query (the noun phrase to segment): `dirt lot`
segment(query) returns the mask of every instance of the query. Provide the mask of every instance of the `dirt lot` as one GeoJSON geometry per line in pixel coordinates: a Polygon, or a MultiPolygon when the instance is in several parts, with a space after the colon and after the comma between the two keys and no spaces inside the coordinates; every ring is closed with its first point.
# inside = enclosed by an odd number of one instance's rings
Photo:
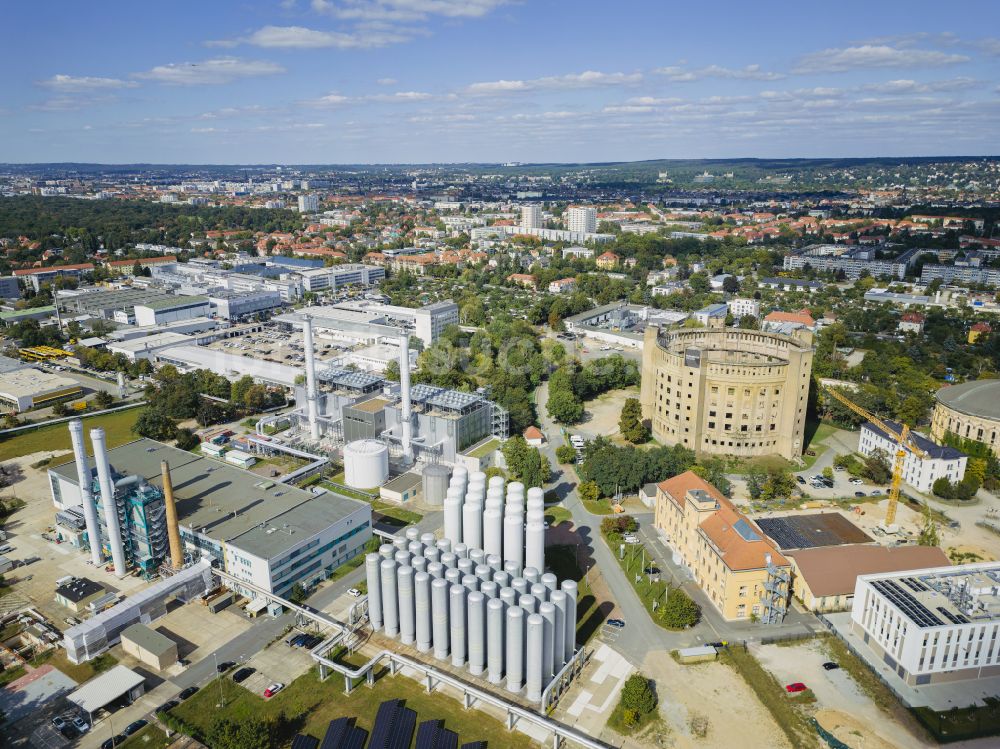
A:
{"type": "Polygon", "coordinates": [[[774,749],[791,745],[771,715],[734,670],[720,663],[681,665],[674,661],[667,652],[649,653],[641,669],[642,673],[656,680],[661,714],[669,732],[669,742],[650,740],[633,744],[637,746],[671,746],[683,749],[690,747],[738,747],[742,749],[774,749]],[[707,731],[703,737],[696,736],[691,725],[701,720],[707,721],[707,731]]]}
{"type": "Polygon", "coordinates": [[[754,655],[781,683],[804,682],[816,696],[817,721],[849,746],[882,749],[906,749],[937,746],[928,740],[912,719],[901,710],[898,716],[891,716],[877,706],[859,687],[844,669],[825,671],[821,664],[829,660],[829,655],[820,641],[813,640],[789,645],[762,645],[751,649],[754,655]]]}
{"type": "Polygon", "coordinates": [[[600,435],[615,439],[619,431],[620,412],[626,398],[639,398],[639,390],[636,386],[623,389],[610,391],[585,404],[585,422],[572,431],[578,431],[591,438],[600,435]]]}

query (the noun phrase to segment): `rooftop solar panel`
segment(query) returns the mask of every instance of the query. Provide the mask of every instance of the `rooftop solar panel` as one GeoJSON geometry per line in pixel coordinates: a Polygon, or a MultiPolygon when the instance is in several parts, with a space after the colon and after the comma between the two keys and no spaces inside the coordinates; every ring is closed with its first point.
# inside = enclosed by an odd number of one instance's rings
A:
{"type": "Polygon", "coordinates": [[[733,524],[733,527],[744,541],[758,541],[762,540],[760,535],[756,532],[746,519],[741,518],[737,522],[733,524]]]}
{"type": "Polygon", "coordinates": [[[756,519],[756,525],[782,549],[800,549],[859,543],[871,543],[873,539],[839,513],[819,513],[813,514],[756,519]]]}

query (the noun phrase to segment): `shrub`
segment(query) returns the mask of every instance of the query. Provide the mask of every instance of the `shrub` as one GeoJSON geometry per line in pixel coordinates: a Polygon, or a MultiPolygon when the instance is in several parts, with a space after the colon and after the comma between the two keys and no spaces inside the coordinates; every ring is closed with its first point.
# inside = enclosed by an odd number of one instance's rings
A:
{"type": "Polygon", "coordinates": [[[701,613],[699,605],[679,587],[671,587],[668,591],[665,601],[659,612],[666,626],[675,629],[682,629],[691,627],[699,622],[701,613]]]}
{"type": "Polygon", "coordinates": [[[611,535],[615,534],[620,535],[633,532],[639,527],[633,516],[625,515],[618,516],[609,516],[602,519],[601,530],[604,535],[611,535]]]}
{"type": "Polygon", "coordinates": [[[626,681],[621,694],[621,704],[625,713],[634,712],[637,717],[645,715],[653,711],[657,704],[657,698],[652,688],[650,680],[640,674],[634,674],[626,681]]]}
{"type": "Polygon", "coordinates": [[[576,458],[576,450],[570,445],[561,445],[556,448],[556,457],[559,462],[563,464],[569,464],[574,462],[576,458]]]}

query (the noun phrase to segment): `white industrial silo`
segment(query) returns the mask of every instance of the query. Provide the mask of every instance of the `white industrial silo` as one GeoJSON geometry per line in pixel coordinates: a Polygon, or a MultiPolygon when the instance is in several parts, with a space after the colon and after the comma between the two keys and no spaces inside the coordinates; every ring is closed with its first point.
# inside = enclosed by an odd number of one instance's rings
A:
{"type": "Polygon", "coordinates": [[[527,615],[526,632],[526,698],[533,703],[541,699],[543,676],[543,655],[544,621],[541,615],[534,613],[527,615]]]}
{"type": "Polygon", "coordinates": [[[555,606],[549,602],[544,602],[539,607],[538,613],[542,616],[544,622],[542,664],[542,672],[543,688],[553,679],[555,671],[555,659],[554,646],[556,619],[555,606]]]}
{"type": "Polygon", "coordinates": [[[490,581],[480,583],[480,592],[482,592],[487,599],[493,599],[498,597],[500,588],[494,581],[490,581]]]}
{"type": "Polygon", "coordinates": [[[483,549],[487,556],[500,556],[503,552],[504,517],[499,506],[487,506],[483,516],[484,535],[483,542],[483,549]]]}
{"type": "Polygon", "coordinates": [[[441,506],[446,496],[449,486],[451,469],[443,464],[438,463],[426,465],[422,472],[422,489],[424,502],[431,506],[441,506]]]}
{"type": "Polygon", "coordinates": [[[449,591],[449,618],[450,630],[451,662],[453,666],[458,667],[464,665],[466,658],[466,646],[467,642],[466,627],[466,596],[468,592],[462,585],[452,585],[449,591]]]}
{"type": "Polygon", "coordinates": [[[537,613],[538,605],[538,600],[529,594],[521,594],[518,599],[518,605],[528,614],[537,613]]]}
{"type": "Polygon", "coordinates": [[[103,559],[99,519],[92,491],[92,477],[85,449],[82,420],[75,419],[69,422],[69,428],[75,460],[86,527],[91,556],[91,561],[94,566],[101,566],[103,559]]]}
{"type": "Polygon", "coordinates": [[[556,575],[552,573],[546,573],[541,576],[541,582],[547,589],[550,593],[555,592],[558,588],[558,580],[556,575]]]}
{"type": "Polygon", "coordinates": [[[430,562],[427,566],[427,573],[434,579],[444,579],[444,567],[440,562],[434,561],[436,562],[430,562]]]}
{"type": "Polygon", "coordinates": [[[565,630],[564,650],[565,656],[565,661],[569,661],[572,657],[576,649],[577,602],[578,588],[577,583],[571,580],[564,580],[561,584],[561,590],[566,595],[565,630]]]}
{"type": "Polygon", "coordinates": [[[381,486],[388,478],[388,448],[384,443],[371,439],[365,439],[348,443],[343,449],[343,456],[345,475],[345,483],[352,488],[367,489],[381,486]]]}
{"type": "Polygon", "coordinates": [[[414,576],[415,608],[415,637],[417,650],[422,653],[430,651],[432,644],[431,597],[431,578],[426,572],[418,571],[414,576]]]}
{"type": "Polygon", "coordinates": [[[511,587],[516,591],[518,595],[527,595],[529,592],[529,583],[522,577],[517,577],[512,579],[511,583],[511,587]]]}
{"type": "Polygon", "coordinates": [[[415,608],[414,585],[414,569],[409,566],[399,566],[397,570],[397,585],[399,608],[399,619],[400,641],[405,645],[413,645],[415,638],[415,608]]]}
{"type": "Polygon", "coordinates": [[[486,598],[481,592],[476,591],[469,593],[467,598],[468,618],[468,651],[469,669],[473,676],[481,676],[486,667],[486,598]]]}
{"type": "Polygon", "coordinates": [[[499,598],[493,598],[487,601],[487,644],[488,678],[491,684],[498,685],[502,682],[505,658],[504,619],[505,608],[503,601],[499,598]]]}
{"type": "Polygon", "coordinates": [[[507,686],[508,691],[518,693],[523,688],[525,649],[524,636],[525,612],[517,606],[510,606],[506,611],[506,664],[507,686]]]}
{"type": "Polygon", "coordinates": [[[503,522],[503,546],[502,555],[504,562],[514,564],[519,571],[524,563],[524,537],[523,514],[515,512],[504,515],[503,522]]]}
{"type": "Polygon", "coordinates": [[[381,629],[383,623],[382,618],[382,602],[380,568],[381,556],[376,553],[368,553],[365,558],[366,575],[368,594],[368,611],[370,623],[374,632],[381,629]]]}
{"type": "Polygon", "coordinates": [[[384,630],[386,636],[393,638],[397,637],[399,632],[398,603],[396,565],[394,561],[384,560],[380,563],[380,568],[384,630]]]}
{"type": "Polygon", "coordinates": [[[529,587],[529,592],[540,604],[548,600],[548,589],[540,583],[534,583],[529,587]]]}
{"type": "Polygon", "coordinates": [[[471,502],[468,494],[462,509],[462,516],[463,530],[462,541],[464,545],[471,549],[481,549],[483,540],[482,532],[483,510],[483,505],[474,499],[471,502]]]}
{"type": "Polygon", "coordinates": [[[544,551],[545,545],[545,530],[543,522],[529,517],[525,532],[525,568],[534,568],[540,575],[545,569],[544,551]]]}
{"type": "Polygon", "coordinates": [[[550,594],[550,601],[555,609],[555,623],[553,641],[554,670],[558,672],[566,662],[565,651],[566,623],[566,594],[559,589],[550,594]]]}
{"type": "Polygon", "coordinates": [[[431,586],[432,608],[432,633],[434,657],[441,660],[447,659],[449,652],[450,625],[449,620],[449,583],[441,577],[432,581],[431,586]]]}

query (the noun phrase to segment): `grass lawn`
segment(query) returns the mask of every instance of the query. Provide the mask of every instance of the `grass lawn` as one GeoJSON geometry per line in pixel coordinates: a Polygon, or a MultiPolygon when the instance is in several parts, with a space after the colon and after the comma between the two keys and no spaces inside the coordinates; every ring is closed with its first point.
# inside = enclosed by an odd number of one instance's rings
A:
{"type": "MultiPolygon", "coordinates": [[[[6,436],[0,443],[0,461],[9,460],[40,451],[65,451],[69,453],[72,448],[67,423],[59,423],[30,430],[26,430],[6,436]]],[[[139,438],[131,430],[143,408],[138,407],[112,413],[83,418],[85,430],[100,427],[105,430],[108,448],[112,448],[139,438]]],[[[92,449],[89,440],[85,440],[88,452],[92,449]]]]}
{"type": "Polygon", "coordinates": [[[550,526],[555,526],[565,522],[571,522],[572,518],[571,513],[563,507],[559,506],[546,507],[545,514],[545,521],[549,523],[550,526]]]}
{"type": "Polygon", "coordinates": [[[167,737],[166,733],[156,725],[151,723],[128,738],[124,744],[118,745],[135,749],[144,748],[153,749],[164,749],[172,744],[175,739],[167,737]]]}
{"type": "Polygon", "coordinates": [[[57,648],[46,652],[29,661],[32,666],[51,665],[75,681],[80,684],[109,669],[117,664],[117,659],[107,653],[101,655],[90,661],[79,664],[72,664],[67,658],[64,649],[57,648]]]}
{"type": "Polygon", "coordinates": [[[491,454],[500,447],[499,441],[495,439],[491,439],[470,452],[466,453],[471,457],[481,459],[491,454]]]}
{"type": "Polygon", "coordinates": [[[23,666],[15,666],[14,668],[10,668],[0,671],[0,686],[3,686],[24,676],[27,672],[23,666]]]}
{"type": "Polygon", "coordinates": [[[817,735],[808,720],[808,716],[802,708],[815,699],[810,693],[803,693],[806,697],[798,698],[789,696],[783,687],[749,652],[739,647],[731,647],[720,652],[719,660],[735,669],[774,718],[795,749],[802,747],[812,749],[817,746],[817,735]]]}
{"type": "Polygon", "coordinates": [[[416,512],[404,509],[393,504],[386,503],[381,501],[373,501],[371,504],[374,511],[384,516],[397,520],[405,525],[410,525],[418,523],[423,519],[423,515],[416,512]]]}
{"type": "Polygon", "coordinates": [[[613,514],[609,500],[587,501],[581,499],[581,502],[587,511],[595,515],[608,515],[613,514]]]}
{"type": "Polygon", "coordinates": [[[810,469],[814,465],[816,461],[828,448],[823,442],[838,430],[834,425],[823,422],[808,422],[805,429],[805,447],[803,451],[802,459],[805,469],[810,469]],[[809,450],[815,451],[816,455],[812,456],[805,454],[809,450]]]}
{"type": "Polygon", "coordinates": [[[219,709],[219,687],[213,683],[173,710],[171,714],[184,722],[197,734],[194,738],[205,739],[215,721],[224,718],[243,720],[253,717],[273,720],[283,713],[288,723],[273,736],[273,746],[287,746],[295,733],[306,733],[322,740],[330,720],[344,716],[356,718],[358,726],[371,731],[378,706],[384,701],[396,698],[405,700],[406,706],[416,711],[418,722],[430,719],[443,719],[446,727],[458,733],[460,743],[484,739],[491,748],[531,743],[526,737],[509,733],[501,722],[478,710],[464,710],[459,700],[436,693],[428,694],[420,683],[401,675],[392,678],[384,669],[373,687],[359,686],[349,695],[344,694],[342,677],[335,675],[323,682],[319,682],[316,670],[312,668],[308,673],[297,679],[272,699],[265,700],[232,683],[231,679],[221,679],[226,707],[219,709]]]}
{"type": "Polygon", "coordinates": [[[378,492],[377,488],[372,492],[367,493],[350,489],[342,482],[345,480],[342,472],[328,481],[323,479],[317,484],[331,492],[362,501],[371,502],[371,493],[378,497],[378,492]],[[334,484],[340,484],[336,487],[334,484]]]}

